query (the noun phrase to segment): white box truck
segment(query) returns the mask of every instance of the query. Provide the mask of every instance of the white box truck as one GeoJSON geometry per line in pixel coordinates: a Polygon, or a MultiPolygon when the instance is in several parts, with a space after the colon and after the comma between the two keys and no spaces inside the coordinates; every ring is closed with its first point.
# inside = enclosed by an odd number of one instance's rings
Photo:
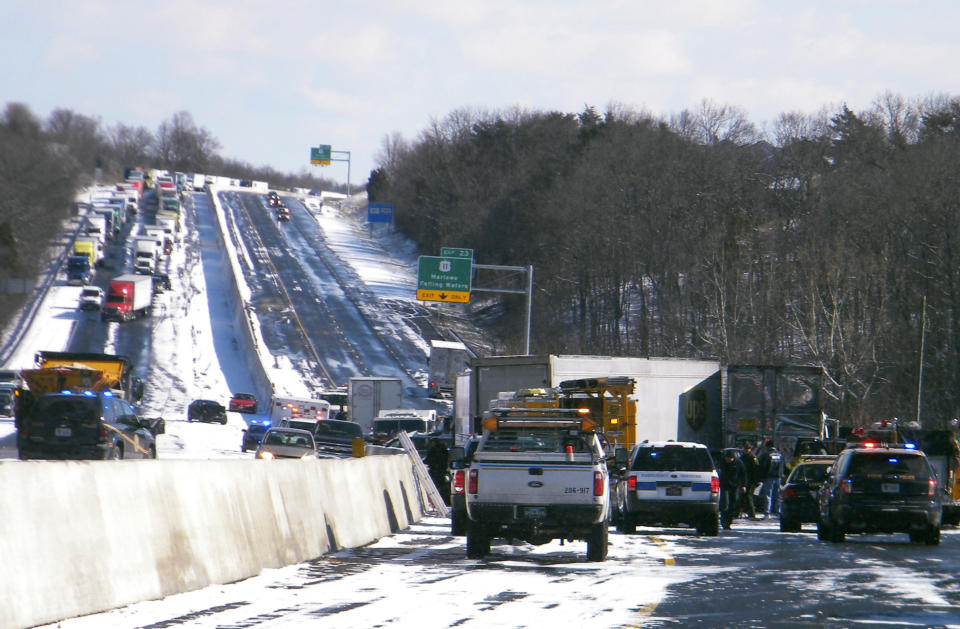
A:
{"type": "Polygon", "coordinates": [[[451,395],[454,391],[457,375],[470,368],[470,359],[474,356],[464,343],[439,340],[430,340],[430,347],[428,387],[428,396],[433,397],[439,397],[451,395]]]}
{"type": "Polygon", "coordinates": [[[106,244],[107,236],[106,219],[100,214],[93,213],[87,217],[87,223],[85,231],[87,235],[97,239],[102,246],[106,244]]]}
{"type": "Polygon", "coordinates": [[[373,420],[382,410],[401,408],[403,387],[400,379],[391,377],[351,377],[348,382],[349,414],[348,419],[359,424],[365,433],[370,433],[373,420]]]}
{"type": "Polygon", "coordinates": [[[623,376],[635,380],[635,391],[630,397],[637,402],[636,417],[636,434],[638,439],[663,440],[678,438],[679,423],[684,420],[679,416],[678,402],[683,394],[717,372],[721,366],[719,361],[675,358],[644,358],[577,355],[538,355],[534,356],[499,356],[476,358],[471,361],[469,417],[469,425],[461,425],[466,418],[461,412],[455,415],[456,438],[461,440],[464,434],[480,434],[479,417],[491,407],[491,401],[500,399],[500,393],[529,388],[553,388],[568,380],[623,376]]]}

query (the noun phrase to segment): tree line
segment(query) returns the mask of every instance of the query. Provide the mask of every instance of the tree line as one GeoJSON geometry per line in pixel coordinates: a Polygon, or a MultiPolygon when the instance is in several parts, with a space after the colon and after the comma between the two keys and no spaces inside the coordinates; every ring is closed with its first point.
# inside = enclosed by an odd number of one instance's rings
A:
{"type": "MultiPolygon", "coordinates": [[[[56,109],[44,120],[22,103],[8,103],[0,115],[0,278],[36,278],[49,262],[39,255],[61,231],[62,221],[69,215],[78,191],[94,183],[97,175],[103,183],[121,181],[124,167],[135,166],[191,173],[214,174],[231,178],[267,181],[275,188],[305,187],[313,189],[340,190],[343,185],[311,175],[306,169],[297,174],[282,173],[268,166],[258,166],[219,155],[221,145],[209,131],[197,125],[189,112],[182,111],[161,122],[155,131],[122,123],[106,126],[100,119],[63,108],[56,109]]],[[[5,294],[0,302],[0,324],[7,321],[23,308],[27,295],[5,294]]]]}
{"type": "MultiPolygon", "coordinates": [[[[862,113],[842,106],[812,114],[784,113],[763,133],[736,107],[704,101],[696,108],[663,118],[613,105],[601,113],[590,105],[577,114],[517,109],[501,111],[459,110],[429,124],[414,140],[388,135],[368,184],[369,200],[394,203],[396,224],[427,255],[438,255],[441,246],[473,248],[477,264],[535,266],[532,352],[720,359],[725,364],[812,364],[824,368],[830,415],[851,426],[890,417],[922,418],[927,426],[943,425],[960,415],[960,212],[960,100],[943,95],[911,100],[886,92],[862,113]]],[[[522,353],[525,304],[522,296],[480,301],[474,308],[502,307],[500,353],[522,353]]]]}

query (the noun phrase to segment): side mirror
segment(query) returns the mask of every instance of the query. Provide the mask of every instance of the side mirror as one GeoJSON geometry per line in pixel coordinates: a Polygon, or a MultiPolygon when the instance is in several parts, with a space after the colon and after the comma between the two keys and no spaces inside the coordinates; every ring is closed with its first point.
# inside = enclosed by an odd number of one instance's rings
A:
{"type": "Polygon", "coordinates": [[[614,465],[619,468],[625,467],[629,459],[629,451],[625,448],[616,448],[614,455],[614,465]]]}
{"type": "Polygon", "coordinates": [[[464,447],[460,446],[456,446],[449,449],[449,459],[451,463],[461,463],[465,460],[466,456],[464,447]]]}

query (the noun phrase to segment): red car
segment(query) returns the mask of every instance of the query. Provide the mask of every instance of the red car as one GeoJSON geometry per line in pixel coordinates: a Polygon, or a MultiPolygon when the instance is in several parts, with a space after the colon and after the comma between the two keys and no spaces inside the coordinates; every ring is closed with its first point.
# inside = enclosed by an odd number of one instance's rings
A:
{"type": "Polygon", "coordinates": [[[234,412],[255,413],[257,412],[257,399],[253,394],[245,393],[235,393],[229,401],[229,410],[234,412]]]}

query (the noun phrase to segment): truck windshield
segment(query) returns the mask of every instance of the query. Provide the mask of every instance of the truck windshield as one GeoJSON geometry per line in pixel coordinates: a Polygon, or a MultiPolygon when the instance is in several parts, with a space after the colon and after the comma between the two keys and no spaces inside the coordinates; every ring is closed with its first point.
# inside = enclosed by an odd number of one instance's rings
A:
{"type": "Polygon", "coordinates": [[[317,424],[316,431],[316,435],[327,436],[362,437],[362,428],[357,424],[346,422],[341,423],[332,421],[322,421],[317,424]]]}
{"type": "Polygon", "coordinates": [[[427,426],[425,420],[418,418],[410,418],[408,419],[380,419],[374,420],[373,430],[374,434],[389,435],[395,434],[402,430],[406,432],[427,432],[427,426]]]}

